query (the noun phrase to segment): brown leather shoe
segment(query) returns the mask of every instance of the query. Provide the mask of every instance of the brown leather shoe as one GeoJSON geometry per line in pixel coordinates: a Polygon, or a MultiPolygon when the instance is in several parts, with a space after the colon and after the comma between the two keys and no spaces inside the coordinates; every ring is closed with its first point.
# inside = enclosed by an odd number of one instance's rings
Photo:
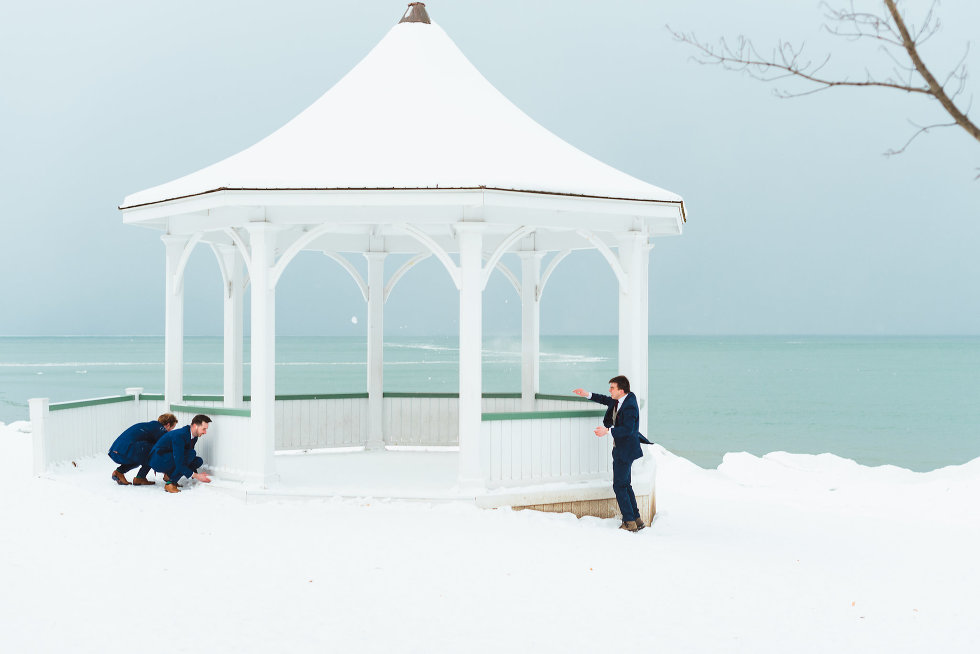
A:
{"type": "Polygon", "coordinates": [[[625,530],[632,532],[638,531],[638,527],[636,521],[624,521],[619,528],[625,530]]]}
{"type": "Polygon", "coordinates": [[[149,485],[155,485],[155,481],[151,481],[144,477],[137,477],[139,476],[133,478],[132,485],[136,486],[149,485]]]}
{"type": "Polygon", "coordinates": [[[130,485],[130,483],[123,474],[116,470],[112,472],[112,479],[119,485],[130,485]]]}
{"type": "Polygon", "coordinates": [[[175,483],[167,483],[165,486],[165,491],[169,493],[179,493],[181,488],[175,483]]]}
{"type": "MultiPolygon", "coordinates": [[[[637,527],[637,531],[644,529],[646,526],[642,519],[638,517],[635,522],[637,527]]],[[[134,484],[136,483],[136,479],[134,479],[134,484]]]]}

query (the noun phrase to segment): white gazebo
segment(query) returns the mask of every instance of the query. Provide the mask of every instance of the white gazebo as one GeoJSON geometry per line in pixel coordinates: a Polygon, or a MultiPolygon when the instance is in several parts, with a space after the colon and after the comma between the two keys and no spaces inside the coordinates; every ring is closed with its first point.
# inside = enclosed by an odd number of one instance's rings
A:
{"type": "MultiPolygon", "coordinates": [[[[362,445],[369,451],[397,443],[383,385],[382,339],[385,301],[399,279],[419,260],[435,255],[459,291],[459,395],[451,413],[458,442],[458,487],[480,490],[494,485],[487,423],[496,419],[561,420],[595,405],[572,404],[572,398],[543,397],[539,393],[539,301],[550,274],[570,251],[595,248],[604,256],[619,282],[619,368],[643,404],[648,394],[648,263],[652,237],[681,234],[686,211],[680,196],[627,175],[583,153],[540,126],[504,97],[477,71],[440,27],[430,21],[423,3],[411,3],[403,18],[359,64],[305,111],[257,144],[193,174],[127,196],[121,206],[124,223],[161,229],[166,249],[166,326],[164,407],[188,410],[183,389],[183,278],[187,260],[196,245],[207,244],[215,252],[224,282],[224,395],[206,406],[237,422],[234,448],[224,436],[211,444],[214,463],[250,488],[271,487],[279,478],[274,451],[317,426],[288,418],[288,397],[275,395],[275,288],[289,262],[302,250],[320,251],[340,263],[357,283],[368,305],[367,394],[319,399],[348,400],[345,419],[323,412],[320,420],[355,433],[341,440],[309,441],[312,446],[362,445]],[[482,295],[494,269],[506,275],[520,295],[522,310],[522,379],[519,397],[485,397],[481,389],[482,295]],[[243,398],[243,297],[247,282],[251,295],[251,395],[243,398]],[[385,259],[393,252],[412,256],[386,279],[385,259]],[[522,262],[520,279],[499,263],[506,253],[516,253],[522,262]],[[367,258],[367,279],[363,278],[348,256],[367,258]]],[[[547,473],[536,480],[609,478],[599,450],[589,471],[547,473]]],[[[421,429],[439,430],[423,412],[421,429]]],[[[298,401],[317,401],[315,396],[296,396],[298,401]]],[[[545,443],[536,456],[547,456],[545,443]]],[[[595,425],[594,410],[586,421],[595,425]]]]}

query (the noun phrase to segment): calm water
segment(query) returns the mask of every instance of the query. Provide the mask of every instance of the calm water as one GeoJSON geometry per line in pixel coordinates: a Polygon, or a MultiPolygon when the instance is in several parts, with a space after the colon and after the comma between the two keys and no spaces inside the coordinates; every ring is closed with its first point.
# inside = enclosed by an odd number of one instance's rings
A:
{"type": "MultiPolygon", "coordinates": [[[[726,451],[746,451],[761,455],[774,450],[807,453],[832,452],[871,466],[888,463],[916,470],[927,470],[980,457],[980,337],[652,337],[650,343],[651,415],[650,438],[707,468],[716,466],[726,451]]],[[[163,340],[156,337],[0,338],[0,422],[27,419],[27,398],[40,396],[59,401],[118,394],[127,386],[142,386],[150,392],[163,389],[163,340]]],[[[277,346],[277,392],[282,393],[365,391],[366,346],[362,339],[281,338],[277,346]]],[[[542,337],[541,390],[546,393],[567,393],[578,385],[601,391],[615,371],[617,348],[615,337],[542,337]]],[[[429,338],[385,343],[385,388],[390,391],[456,391],[458,370],[455,338],[429,338]]],[[[188,393],[221,393],[221,339],[189,337],[185,344],[185,388],[188,393]]],[[[485,342],[484,387],[487,392],[520,391],[519,340],[502,339],[485,342]]]]}

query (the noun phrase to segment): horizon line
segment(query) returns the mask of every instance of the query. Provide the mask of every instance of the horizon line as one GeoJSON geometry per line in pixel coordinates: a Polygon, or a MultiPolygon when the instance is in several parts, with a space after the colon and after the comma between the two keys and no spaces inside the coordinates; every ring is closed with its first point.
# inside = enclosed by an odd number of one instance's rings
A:
{"type": "MultiPolygon", "coordinates": [[[[791,332],[767,333],[744,333],[740,332],[724,333],[650,333],[647,337],[980,337],[980,333],[942,332],[907,332],[885,333],[841,332],[821,333],[791,332]]],[[[0,334],[0,339],[7,338],[154,338],[165,339],[165,334],[0,334]]],[[[317,334],[305,335],[277,335],[277,338],[343,338],[348,339],[365,337],[367,335],[317,334]]],[[[542,334],[541,337],[578,337],[601,338],[619,338],[617,333],[604,334],[584,333],[575,334],[563,333],[542,334]]],[[[444,338],[458,337],[458,334],[430,334],[426,335],[404,335],[413,338],[427,338],[431,337],[444,338]]],[[[185,335],[184,339],[205,338],[222,339],[223,335],[185,335]]],[[[503,334],[488,337],[492,338],[511,338],[520,339],[520,334],[503,334]]],[[[250,335],[245,335],[242,339],[250,339],[250,335]]]]}

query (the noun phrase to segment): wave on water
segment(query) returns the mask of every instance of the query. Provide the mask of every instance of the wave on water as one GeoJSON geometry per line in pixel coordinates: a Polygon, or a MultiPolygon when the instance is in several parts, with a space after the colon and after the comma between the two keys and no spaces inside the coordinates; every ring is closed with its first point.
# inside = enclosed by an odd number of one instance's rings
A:
{"type": "MultiPolygon", "coordinates": [[[[274,364],[278,367],[298,367],[321,366],[366,366],[366,361],[327,362],[305,361],[298,361],[296,362],[277,362],[274,364]]],[[[250,364],[246,363],[244,365],[248,366],[250,364]]]]}
{"type": "MultiPolygon", "coordinates": [[[[367,361],[354,361],[350,362],[277,362],[276,367],[335,366],[367,366],[367,361]]],[[[384,361],[384,366],[399,365],[438,365],[455,364],[456,360],[416,361],[389,361],[384,361]]]]}
{"type": "Polygon", "coordinates": [[[420,343],[416,344],[408,343],[404,343],[384,342],[384,348],[403,349],[417,349],[433,351],[450,351],[457,352],[459,347],[442,346],[430,344],[424,344],[420,343]]]}
{"type": "Polygon", "coordinates": [[[552,353],[540,352],[541,360],[547,360],[548,362],[561,363],[599,363],[611,360],[609,357],[598,356],[594,355],[582,355],[563,353],[552,353]]]}
{"type": "MultiPolygon", "coordinates": [[[[86,368],[113,367],[138,367],[142,366],[163,367],[163,362],[66,362],[56,363],[48,362],[46,363],[0,363],[0,368],[79,368],[73,372],[77,374],[88,374],[86,368]]],[[[275,365],[279,367],[329,366],[367,366],[367,361],[278,361],[275,365]]],[[[606,361],[606,358],[571,355],[549,355],[555,358],[548,358],[548,362],[562,362],[577,363],[606,361]]],[[[383,365],[440,365],[456,363],[455,358],[446,360],[419,360],[399,361],[385,360],[383,365]]],[[[224,366],[223,362],[198,362],[186,361],[184,366],[224,366]]],[[[484,351],[485,355],[497,355],[503,358],[514,353],[507,353],[488,351],[484,351]]],[[[251,363],[246,361],[242,364],[247,368],[251,363]]],[[[519,358],[519,354],[512,357],[519,358]]]]}
{"type": "MultiPolygon", "coordinates": [[[[542,362],[553,363],[601,363],[611,361],[610,357],[593,355],[547,352],[540,352],[539,355],[542,362]]],[[[384,347],[391,348],[412,349],[447,352],[459,352],[458,347],[454,347],[426,344],[386,343],[384,347]]],[[[503,360],[520,360],[521,352],[517,350],[482,349],[483,356],[503,360]]],[[[422,361],[416,363],[434,363],[429,361],[422,361]]],[[[386,365],[393,362],[385,361],[386,365]]],[[[408,362],[398,362],[399,364],[408,362]]]]}
{"type": "Polygon", "coordinates": [[[122,366],[162,366],[163,362],[50,362],[18,363],[0,362],[0,368],[33,368],[37,367],[46,368],[76,368],[99,367],[122,366]]]}
{"type": "MultiPolygon", "coordinates": [[[[110,362],[105,361],[85,362],[72,361],[74,362],[36,362],[18,363],[0,362],[0,368],[78,368],[77,372],[84,374],[84,369],[96,367],[130,367],[151,366],[160,367],[164,365],[163,361],[150,362],[146,361],[139,362],[131,361],[110,362]]],[[[222,366],[224,362],[205,362],[185,361],[184,366],[222,366]]]]}
{"type": "MultiPolygon", "coordinates": [[[[140,367],[144,366],[159,367],[164,365],[163,361],[65,361],[63,362],[0,362],[0,368],[77,368],[78,374],[84,374],[86,368],[112,367],[140,367]]],[[[540,352],[541,361],[551,363],[599,363],[610,361],[609,357],[579,354],[540,352]]],[[[366,365],[366,361],[278,361],[276,366],[366,365]]],[[[447,352],[458,352],[458,348],[422,344],[412,345],[386,343],[385,347],[447,352]]],[[[522,355],[519,351],[483,349],[482,354],[486,357],[499,360],[519,360],[522,355]]],[[[416,364],[445,363],[445,361],[422,360],[416,361],[394,361],[386,360],[384,364],[411,365],[416,364]]],[[[223,366],[223,361],[185,361],[184,366],[223,366]]],[[[247,360],[244,365],[249,366],[247,360]]]]}

